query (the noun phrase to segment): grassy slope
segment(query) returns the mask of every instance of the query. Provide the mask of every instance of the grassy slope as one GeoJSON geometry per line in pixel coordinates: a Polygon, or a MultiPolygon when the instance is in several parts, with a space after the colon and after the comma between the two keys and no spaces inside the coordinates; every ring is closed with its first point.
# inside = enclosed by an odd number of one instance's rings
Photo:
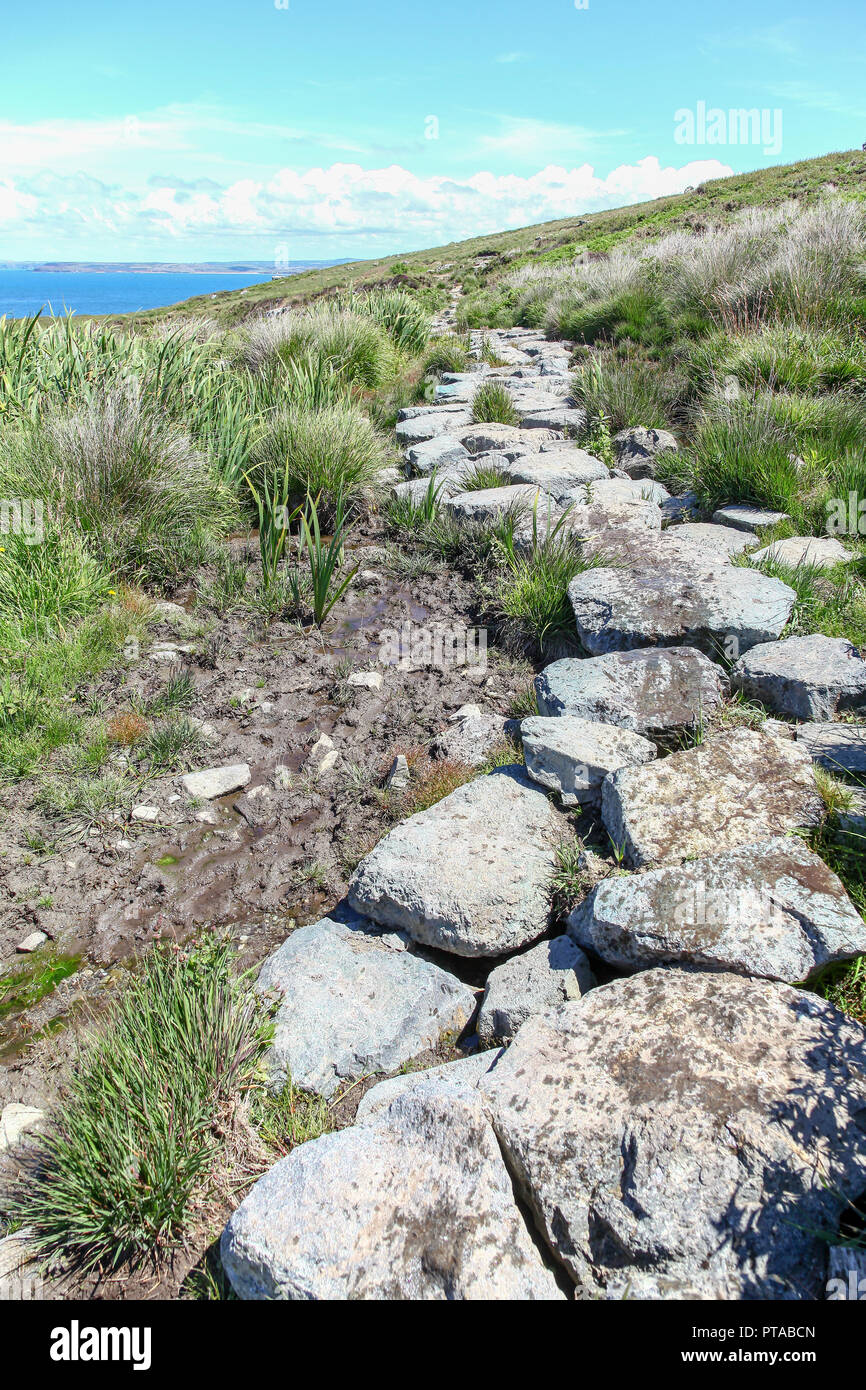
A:
{"type": "MultiPolygon", "coordinates": [[[[692,191],[622,208],[543,223],[512,231],[491,234],[422,251],[314,270],[248,288],[193,298],[171,309],[172,317],[206,315],[227,326],[274,306],[300,302],[350,284],[381,284],[394,278],[393,266],[406,267],[411,280],[430,287],[451,288],[483,258],[485,275],[541,258],[554,260],[572,255],[576,246],[602,252],[621,242],[653,237],[678,228],[700,229],[704,222],[720,222],[745,207],[774,205],[788,198],[814,198],[831,185],[841,192],[866,199],[866,152],[854,150],[710,181],[692,191]]],[[[138,315],[142,321],[166,316],[165,308],[138,315]]]]}

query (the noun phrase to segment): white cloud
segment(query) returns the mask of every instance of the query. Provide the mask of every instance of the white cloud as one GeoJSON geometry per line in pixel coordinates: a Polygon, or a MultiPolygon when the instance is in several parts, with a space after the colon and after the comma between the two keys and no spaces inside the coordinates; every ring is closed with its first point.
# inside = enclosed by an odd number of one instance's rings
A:
{"type": "Polygon", "coordinates": [[[265,180],[246,178],[225,184],[153,176],[142,191],[78,177],[44,176],[0,184],[0,216],[5,230],[33,234],[55,246],[59,258],[68,237],[102,243],[110,232],[128,258],[143,241],[183,242],[193,260],[197,249],[225,238],[236,247],[239,237],[261,246],[290,237],[338,254],[365,239],[372,248],[409,249],[483,233],[630,203],[669,194],[733,171],[717,160],[697,160],[680,167],[664,167],[650,155],[634,164],[621,165],[602,177],[588,163],[574,168],[551,163],[528,177],[480,171],[467,177],[421,177],[398,165],[366,170],[360,164],[340,163],[299,172],[284,167],[265,180]]]}

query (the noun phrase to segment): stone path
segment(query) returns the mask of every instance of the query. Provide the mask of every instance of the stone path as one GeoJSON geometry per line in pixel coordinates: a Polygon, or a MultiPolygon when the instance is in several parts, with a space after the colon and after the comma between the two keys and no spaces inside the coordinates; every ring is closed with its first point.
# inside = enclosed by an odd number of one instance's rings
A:
{"type": "MultiPolygon", "coordinates": [[[[781,638],[796,596],[788,586],[735,559],[758,549],[760,528],[781,518],[737,505],[696,520],[694,497],[672,498],[655,480],[658,456],[678,446],[670,433],[636,428],[617,435],[615,471],[579,447],[586,419],[571,399],[567,348],[527,329],[472,334],[473,371],[444,375],[431,405],[403,410],[396,430],[406,458],[395,492],[421,498],[433,476],[441,502],[459,522],[491,522],[512,504],[537,505],[542,531],[560,521],[600,564],[574,580],[568,591],[586,658],[555,661],[536,680],[539,714],[522,722],[526,766],[495,769],[396,826],[357,866],[346,914],[298,930],[264,965],[259,984],[280,1000],[271,1074],[329,1097],[345,1079],[394,1070],[464,1029],[465,1060],[387,1079],[366,1094],[353,1127],[296,1148],[257,1183],[224,1230],[222,1260],[242,1298],[670,1298],[805,1299],[824,1295],[829,1249],[813,1232],[836,1229],[845,1201],[866,1189],[866,1032],[798,984],[824,965],[866,952],[866,927],[840,881],[795,833],[823,817],[812,766],[864,770],[865,729],[847,721],[866,712],[866,661],[847,643],[827,638],[781,638]],[[571,914],[567,936],[548,937],[550,883],[558,844],[571,834],[561,807],[594,806],[627,869],[607,876],[571,914]],[[700,736],[733,688],[803,725],[767,724],[700,736]],[[516,426],[473,424],[473,390],[489,377],[505,384],[519,413],[516,426]],[[462,485],[479,463],[502,474],[504,486],[471,492],[462,485]],[[459,957],[485,965],[483,998],[464,983],[459,957]],[[670,753],[670,739],[692,733],[694,746],[670,753]],[[504,367],[481,363],[484,338],[504,367]]],[[[486,749],[502,725],[474,706],[466,728],[442,732],[441,749],[486,749]]],[[[839,564],[842,550],[798,537],[779,553],[839,564]]],[[[525,523],[516,540],[533,544],[525,523]]]]}

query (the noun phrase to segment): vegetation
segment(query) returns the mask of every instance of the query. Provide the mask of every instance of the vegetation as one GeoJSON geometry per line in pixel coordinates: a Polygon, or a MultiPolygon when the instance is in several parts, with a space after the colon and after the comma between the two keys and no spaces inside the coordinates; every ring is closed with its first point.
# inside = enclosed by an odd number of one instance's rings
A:
{"type": "Polygon", "coordinates": [[[259,1083],[260,1065],[270,1028],[263,1006],[245,981],[233,977],[231,948],[215,938],[206,938],[189,952],[173,946],[153,947],[107,1023],[96,1029],[78,1064],[64,1102],[31,1158],[19,1207],[44,1257],[60,1254],[86,1266],[116,1267],[121,1261],[157,1255],[179,1239],[191,1219],[194,1200],[207,1187],[226,1148],[233,1110],[259,1083]]]}
{"type": "Polygon", "coordinates": [[[473,420],[477,423],[487,423],[496,422],[515,426],[519,420],[519,415],[514,405],[510,394],[504,385],[494,380],[487,380],[480,385],[474,395],[472,405],[473,420]]]}

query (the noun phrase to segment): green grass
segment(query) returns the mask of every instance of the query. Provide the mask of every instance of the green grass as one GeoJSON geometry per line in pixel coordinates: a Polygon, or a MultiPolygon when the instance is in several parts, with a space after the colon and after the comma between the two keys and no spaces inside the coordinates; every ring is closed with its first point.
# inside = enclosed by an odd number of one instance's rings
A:
{"type": "Polygon", "coordinates": [[[593,566],[594,561],[585,559],[569,534],[561,528],[562,520],[542,541],[537,534],[537,518],[533,518],[535,536],[531,546],[524,550],[514,547],[513,531],[501,530],[496,540],[501,567],[491,584],[491,607],[509,636],[531,646],[541,658],[562,646],[577,647],[574,616],[567,594],[568,585],[575,576],[593,566]]]}
{"type": "Polygon", "coordinates": [[[465,342],[456,335],[444,334],[435,339],[424,359],[423,367],[424,373],[438,376],[445,372],[457,373],[464,372],[468,369],[471,360],[465,342]]]}
{"type": "Polygon", "coordinates": [[[672,373],[663,371],[650,364],[631,360],[620,361],[595,358],[578,368],[572,381],[572,394],[579,405],[585,409],[590,423],[606,419],[612,432],[635,426],[668,429],[684,397],[686,385],[672,373]]]}
{"type": "Polygon", "coordinates": [[[519,421],[519,413],[515,407],[508,389],[502,384],[494,380],[486,380],[475,391],[472,403],[472,418],[475,423],[500,423],[508,425],[516,425],[519,421]]]}
{"type": "Polygon", "coordinates": [[[150,773],[155,774],[170,770],[187,771],[204,752],[207,746],[206,741],[198,726],[187,717],[174,715],[155,726],[137,747],[137,751],[146,759],[150,773]]]}
{"type": "Polygon", "coordinates": [[[211,937],[190,950],[155,945],[107,1021],[96,1027],[79,1059],[63,1101],[53,1114],[51,1128],[29,1160],[14,1212],[27,1221],[42,1257],[60,1256],[85,1267],[117,1268],[121,1263],[164,1254],[181,1240],[223,1152],[230,1111],[256,1086],[270,1029],[264,1009],[246,982],[234,978],[231,948],[211,937]]]}
{"type": "Polygon", "coordinates": [[[304,407],[281,413],[266,426],[257,454],[257,464],[250,476],[253,483],[269,500],[270,507],[283,506],[290,510],[302,504],[308,495],[315,499],[323,520],[333,520],[339,503],[349,508],[356,503],[384,464],[386,444],[359,407],[343,405],[312,411],[304,407]]]}

